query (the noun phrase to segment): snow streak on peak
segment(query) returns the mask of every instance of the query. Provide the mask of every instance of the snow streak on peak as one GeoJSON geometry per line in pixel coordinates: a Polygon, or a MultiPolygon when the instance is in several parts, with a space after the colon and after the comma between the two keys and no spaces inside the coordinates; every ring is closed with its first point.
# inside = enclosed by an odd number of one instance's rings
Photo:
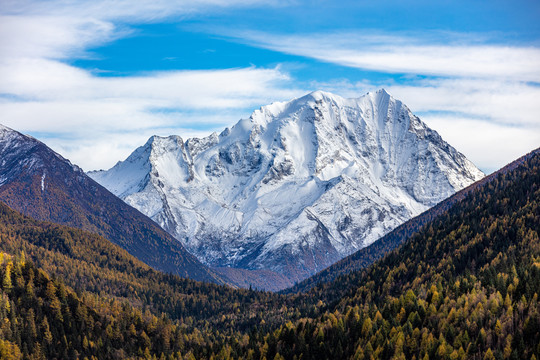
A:
{"type": "Polygon", "coordinates": [[[14,131],[13,130],[1,124],[0,125],[0,132],[10,131],[14,131]]]}
{"type": "Polygon", "coordinates": [[[92,177],[128,203],[153,218],[208,265],[277,270],[294,281],[304,278],[374,241],[393,228],[483,176],[473,164],[430,129],[403,104],[382,89],[358,98],[348,99],[323,91],[317,91],[287,102],[278,102],[262,107],[230,128],[202,139],[195,138],[184,141],[179,136],[161,137],[155,136],[110,170],[90,173],[92,177]]]}
{"type": "MultiPolygon", "coordinates": [[[[7,141],[8,139],[12,139],[21,138],[25,136],[16,131],[8,127],[1,124],[0,125],[0,135],[2,140],[0,141],[7,141]]],[[[29,137],[27,138],[34,139],[30,137],[29,137]]]]}

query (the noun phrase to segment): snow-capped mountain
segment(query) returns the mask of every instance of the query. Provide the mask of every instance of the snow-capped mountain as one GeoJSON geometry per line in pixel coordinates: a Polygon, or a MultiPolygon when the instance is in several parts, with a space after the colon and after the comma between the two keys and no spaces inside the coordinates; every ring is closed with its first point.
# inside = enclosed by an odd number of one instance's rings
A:
{"type": "Polygon", "coordinates": [[[212,266],[273,270],[297,281],[370,244],[400,224],[484,176],[473,164],[430,129],[400,101],[393,98],[384,89],[355,99],[345,99],[329,93],[317,91],[292,101],[272,104],[261,108],[229,129],[202,139],[193,138],[185,141],[178,136],[154,137],[108,171],[91,172],[90,176],[126,202],[152,218],[173,235],[189,250],[205,263],[212,266]]]}

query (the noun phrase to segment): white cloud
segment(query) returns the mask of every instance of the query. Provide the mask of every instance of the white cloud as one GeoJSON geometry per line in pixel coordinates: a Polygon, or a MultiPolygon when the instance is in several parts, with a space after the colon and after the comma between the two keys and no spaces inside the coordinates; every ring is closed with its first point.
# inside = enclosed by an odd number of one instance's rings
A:
{"type": "Polygon", "coordinates": [[[87,47],[111,41],[128,33],[127,28],[118,28],[113,23],[90,17],[63,17],[56,15],[45,16],[41,15],[26,15],[22,16],[6,15],[0,15],[0,53],[3,59],[36,58],[48,58],[63,59],[73,56],[82,56],[87,47]]]}
{"type": "Polygon", "coordinates": [[[125,22],[142,22],[155,21],[175,16],[186,16],[202,12],[215,11],[222,9],[254,6],[258,5],[269,6],[286,6],[290,1],[274,0],[201,0],[194,1],[190,0],[97,0],[91,1],[77,0],[5,0],[0,3],[0,13],[12,15],[34,15],[59,16],[67,18],[75,16],[80,17],[99,18],[105,20],[119,20],[125,22]]]}
{"type": "Polygon", "coordinates": [[[289,80],[289,76],[277,67],[272,69],[248,68],[216,70],[176,71],[153,72],[142,76],[114,77],[96,77],[84,70],[52,60],[38,59],[21,59],[14,61],[0,62],[0,75],[3,80],[0,84],[0,93],[6,93],[38,101],[57,100],[74,101],[88,99],[112,100],[117,99],[136,99],[141,105],[161,107],[214,108],[228,108],[245,106],[260,98],[260,90],[270,90],[270,86],[277,86],[280,81],[284,82],[289,80]]]}
{"type": "Polygon", "coordinates": [[[488,121],[476,120],[451,116],[426,116],[422,118],[430,128],[436,129],[445,140],[464,154],[485,172],[490,173],[496,170],[540,146],[540,129],[531,130],[525,127],[515,127],[496,124],[488,121]]]}
{"type": "Polygon", "coordinates": [[[525,81],[540,81],[540,49],[533,47],[526,47],[478,44],[476,38],[471,38],[468,44],[464,43],[464,38],[460,36],[460,43],[440,44],[428,38],[357,33],[311,34],[279,35],[247,31],[239,33],[230,32],[229,36],[243,42],[277,51],[316,59],[345,66],[391,73],[400,73],[445,76],[478,77],[490,78],[494,77],[525,81]]]}

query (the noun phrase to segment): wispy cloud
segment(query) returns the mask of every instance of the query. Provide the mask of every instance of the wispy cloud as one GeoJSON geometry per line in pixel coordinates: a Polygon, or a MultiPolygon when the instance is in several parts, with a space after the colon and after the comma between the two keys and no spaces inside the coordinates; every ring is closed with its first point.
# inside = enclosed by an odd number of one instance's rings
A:
{"type": "Polygon", "coordinates": [[[0,5],[0,12],[4,14],[22,16],[34,15],[68,17],[78,17],[97,18],[108,21],[113,20],[127,22],[142,22],[155,21],[174,16],[186,17],[201,12],[206,13],[222,9],[247,7],[260,5],[265,6],[285,6],[291,1],[275,0],[200,0],[196,1],[188,0],[140,0],[136,1],[126,0],[97,0],[93,1],[75,0],[66,1],[62,0],[4,0],[0,5]]]}
{"type": "Polygon", "coordinates": [[[128,30],[124,28],[119,28],[109,22],[90,17],[63,17],[55,15],[0,15],[0,53],[2,59],[27,58],[35,58],[64,59],[75,56],[82,56],[84,51],[88,47],[97,45],[111,41],[127,34],[128,30]]]}
{"type": "Polygon", "coordinates": [[[24,99],[37,101],[62,100],[75,102],[96,99],[112,101],[126,99],[136,100],[144,107],[168,108],[173,107],[189,109],[200,108],[208,109],[242,107],[259,100],[264,90],[274,93],[280,82],[289,80],[289,76],[277,67],[272,69],[248,68],[216,70],[181,71],[169,71],[153,72],[138,76],[118,77],[97,77],[86,71],[60,62],[43,59],[20,59],[12,62],[4,62],[0,70],[3,80],[0,86],[0,93],[8,93],[24,99]]]}
{"type": "Polygon", "coordinates": [[[286,35],[262,33],[253,31],[233,32],[228,31],[228,36],[242,42],[280,52],[306,57],[350,67],[384,72],[441,76],[480,77],[489,78],[494,77],[525,81],[540,81],[540,49],[533,47],[522,47],[482,43],[478,42],[486,39],[470,36],[447,34],[441,37],[451,39],[460,39],[449,43],[442,43],[440,36],[435,42],[432,36],[402,36],[356,32],[343,32],[327,34],[319,34],[315,33],[286,35]]]}

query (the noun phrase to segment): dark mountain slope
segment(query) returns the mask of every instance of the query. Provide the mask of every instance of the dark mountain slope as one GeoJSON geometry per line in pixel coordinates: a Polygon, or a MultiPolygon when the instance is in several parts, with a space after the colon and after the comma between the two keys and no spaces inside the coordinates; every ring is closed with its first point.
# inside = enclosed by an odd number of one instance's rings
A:
{"type": "Polygon", "coordinates": [[[0,199],[12,208],[34,218],[71,226],[97,233],[125,249],[139,259],[156,269],[199,280],[222,283],[221,278],[186,251],[180,243],[162,229],[150,219],[135,209],[126,204],[90,178],[81,170],[37,140],[0,125],[0,199]]]}
{"type": "Polygon", "coordinates": [[[501,173],[505,173],[511,171],[532,157],[538,155],[540,148],[520,158],[488,176],[462,190],[416,217],[404,223],[368,247],[364,248],[332,265],[309,278],[282,292],[285,293],[294,293],[307,291],[318,284],[330,282],[337,278],[341,275],[360,270],[367,267],[383,257],[387,253],[395,249],[414,235],[425,225],[433,221],[444,214],[456,204],[461,201],[472,192],[497,178],[501,173]]]}

